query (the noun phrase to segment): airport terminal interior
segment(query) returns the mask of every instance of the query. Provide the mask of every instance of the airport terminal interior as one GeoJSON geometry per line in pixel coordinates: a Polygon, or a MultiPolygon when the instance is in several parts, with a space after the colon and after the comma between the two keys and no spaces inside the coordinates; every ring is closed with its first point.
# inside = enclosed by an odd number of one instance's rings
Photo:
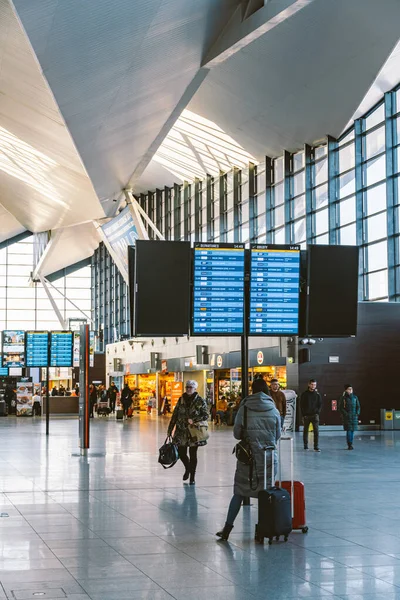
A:
{"type": "Polygon", "coordinates": [[[400,5],[398,0],[97,0],[61,2],[57,0],[0,0],[0,600],[54,599],[89,600],[217,600],[331,598],[346,600],[400,600],[399,446],[400,438],[399,358],[400,282],[400,5]],[[271,474],[273,448],[280,470],[271,474]]]}

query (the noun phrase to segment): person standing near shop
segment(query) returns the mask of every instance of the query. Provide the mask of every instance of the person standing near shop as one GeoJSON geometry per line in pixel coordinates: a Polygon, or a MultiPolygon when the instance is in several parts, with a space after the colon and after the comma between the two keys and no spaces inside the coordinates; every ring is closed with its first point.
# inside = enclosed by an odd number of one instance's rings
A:
{"type": "Polygon", "coordinates": [[[89,404],[90,412],[89,416],[90,418],[94,418],[94,410],[97,403],[97,390],[96,386],[92,383],[89,388],[89,404]]]}
{"type": "Polygon", "coordinates": [[[36,390],[34,395],[33,398],[33,403],[32,410],[33,416],[41,416],[41,398],[38,391],[36,390]]]}
{"type": "Polygon", "coordinates": [[[208,420],[209,416],[206,401],[197,393],[198,383],[193,380],[188,380],[185,385],[185,393],[179,398],[172,415],[168,428],[168,436],[173,435],[173,442],[178,445],[178,449],[179,457],[185,467],[185,471],[183,477],[183,481],[187,481],[190,477],[190,485],[195,485],[195,476],[197,465],[197,455],[198,447],[207,444],[206,440],[195,443],[190,434],[189,425],[208,425],[208,420]],[[189,448],[189,457],[186,455],[189,448]]]}
{"type": "Polygon", "coordinates": [[[353,387],[349,384],[345,386],[345,390],[340,400],[339,408],[343,421],[343,427],[346,432],[347,443],[348,445],[348,450],[353,450],[354,431],[358,431],[358,423],[360,412],[360,404],[357,396],[353,392],[353,387]]]}
{"type": "Polygon", "coordinates": [[[115,411],[115,407],[116,403],[117,395],[119,392],[119,390],[116,385],[114,381],[112,381],[110,386],[108,390],[108,394],[111,412],[114,413],[115,411]]]}
{"type": "Polygon", "coordinates": [[[313,424],[314,438],[314,452],[320,452],[319,445],[319,417],[322,406],[321,396],[317,390],[317,381],[311,378],[308,383],[308,389],[302,393],[300,400],[301,415],[302,415],[304,427],[303,435],[304,449],[308,451],[308,436],[310,424],[313,424]]]}
{"type": "Polygon", "coordinates": [[[128,414],[128,409],[131,407],[133,395],[133,391],[129,388],[128,384],[126,382],[125,386],[122,391],[121,396],[121,401],[123,408],[125,418],[128,414]]]}
{"type": "MultiPolygon", "coordinates": [[[[280,415],[269,393],[268,386],[264,379],[258,378],[252,382],[252,393],[241,402],[236,418],[233,432],[235,439],[240,440],[244,437],[249,440],[254,461],[253,474],[250,466],[237,460],[234,482],[234,493],[230,503],[224,527],[215,534],[222,540],[227,541],[232,530],[237,516],[244,499],[250,497],[257,498],[260,491],[264,489],[264,447],[275,447],[281,435],[280,415]],[[245,415],[245,406],[247,410],[247,427],[244,433],[245,415]]],[[[277,452],[273,451],[267,456],[267,482],[271,482],[272,470],[272,457],[274,461],[274,472],[277,473],[278,463],[277,452]]]]}
{"type": "Polygon", "coordinates": [[[286,398],[284,394],[280,389],[280,385],[278,379],[272,379],[270,383],[270,395],[274,401],[276,407],[280,414],[281,424],[281,428],[283,428],[285,418],[286,414],[286,398]]]}

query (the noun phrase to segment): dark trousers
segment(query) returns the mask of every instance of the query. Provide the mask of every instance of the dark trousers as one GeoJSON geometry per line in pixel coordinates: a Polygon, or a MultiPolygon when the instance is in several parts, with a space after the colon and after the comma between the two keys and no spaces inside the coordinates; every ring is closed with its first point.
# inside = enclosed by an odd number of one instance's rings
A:
{"type": "Polygon", "coordinates": [[[317,449],[319,446],[319,415],[313,415],[311,416],[304,416],[303,419],[304,426],[303,437],[304,446],[307,447],[308,445],[308,435],[309,431],[310,423],[312,423],[314,432],[314,449],[317,449]]]}
{"type": "Polygon", "coordinates": [[[197,446],[189,447],[189,457],[187,456],[187,452],[188,446],[179,446],[178,449],[179,458],[184,463],[185,469],[190,471],[190,474],[194,474],[196,472],[197,462],[197,454],[198,448],[197,446]]]}
{"type": "Polygon", "coordinates": [[[40,402],[34,402],[33,405],[33,415],[36,416],[41,416],[41,406],[40,402]]]}
{"type": "Polygon", "coordinates": [[[110,396],[109,403],[111,412],[114,413],[115,411],[115,406],[116,400],[111,397],[110,396]]]}

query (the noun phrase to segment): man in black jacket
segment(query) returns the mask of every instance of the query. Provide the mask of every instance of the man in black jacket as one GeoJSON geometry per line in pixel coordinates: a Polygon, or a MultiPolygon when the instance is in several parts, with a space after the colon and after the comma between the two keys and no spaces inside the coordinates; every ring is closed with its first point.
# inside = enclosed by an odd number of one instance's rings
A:
{"type": "Polygon", "coordinates": [[[314,451],[320,452],[319,445],[319,415],[321,410],[322,404],[321,396],[316,389],[317,383],[315,380],[311,379],[308,384],[308,390],[302,393],[300,401],[301,414],[303,418],[304,430],[303,435],[304,449],[308,450],[308,436],[310,424],[312,422],[314,433],[314,451]]]}

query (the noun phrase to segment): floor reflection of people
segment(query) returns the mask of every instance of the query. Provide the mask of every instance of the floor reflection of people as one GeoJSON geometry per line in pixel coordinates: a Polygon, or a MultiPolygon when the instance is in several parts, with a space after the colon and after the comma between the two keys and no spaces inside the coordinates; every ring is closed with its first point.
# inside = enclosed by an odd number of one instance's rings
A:
{"type": "Polygon", "coordinates": [[[159,509],[173,515],[175,521],[171,521],[164,523],[168,527],[168,531],[166,535],[181,535],[181,527],[183,522],[189,522],[193,525],[195,525],[198,518],[198,504],[195,487],[183,486],[183,492],[184,496],[181,502],[179,496],[164,497],[159,504],[159,509]],[[179,523],[179,531],[175,531],[175,525],[179,523]]]}

